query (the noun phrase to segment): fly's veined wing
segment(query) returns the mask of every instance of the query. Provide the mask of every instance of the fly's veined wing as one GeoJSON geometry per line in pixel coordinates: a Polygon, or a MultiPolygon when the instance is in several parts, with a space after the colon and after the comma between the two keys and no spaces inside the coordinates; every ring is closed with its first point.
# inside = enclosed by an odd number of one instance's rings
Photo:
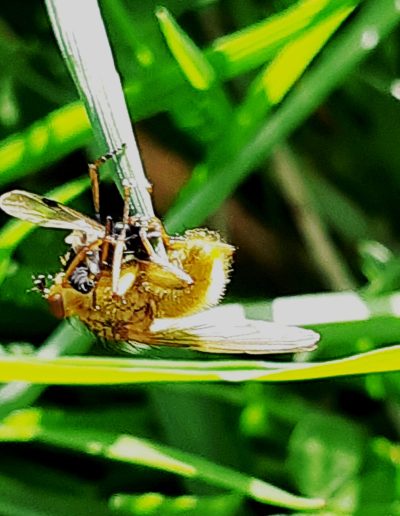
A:
{"type": "Polygon", "coordinates": [[[171,329],[153,333],[156,345],[161,345],[188,348],[203,352],[214,353],[242,354],[269,354],[292,353],[314,350],[320,337],[314,331],[295,327],[283,327],[274,323],[269,323],[262,321],[244,321],[236,323],[227,328],[219,325],[203,325],[195,326],[185,329],[171,329]]]}
{"type": "Polygon", "coordinates": [[[101,224],[62,204],[54,200],[32,193],[20,190],[13,190],[0,196],[0,207],[8,214],[12,216],[44,227],[60,229],[78,230],[93,234],[104,235],[104,228],[101,224]]]}
{"type": "Polygon", "coordinates": [[[194,316],[177,319],[170,319],[158,320],[153,323],[151,334],[146,335],[142,342],[149,345],[187,348],[210,353],[247,354],[269,354],[292,353],[303,351],[309,351],[314,350],[319,339],[319,334],[311,330],[292,326],[285,326],[277,323],[247,319],[243,317],[227,318],[221,317],[217,318],[211,317],[207,321],[207,311],[198,316],[194,316]]]}

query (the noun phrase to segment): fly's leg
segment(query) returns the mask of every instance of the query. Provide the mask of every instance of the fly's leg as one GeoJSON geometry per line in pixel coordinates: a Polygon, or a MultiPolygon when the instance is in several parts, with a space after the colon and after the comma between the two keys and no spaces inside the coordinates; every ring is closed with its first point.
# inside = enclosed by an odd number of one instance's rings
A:
{"type": "MultiPolygon", "coordinates": [[[[108,258],[110,245],[111,241],[111,237],[113,226],[112,216],[107,216],[105,227],[104,239],[102,241],[101,246],[100,261],[98,265],[98,269],[99,269],[98,273],[95,278],[95,282],[97,282],[101,275],[103,268],[108,265],[108,258]]],[[[92,308],[96,309],[97,305],[97,299],[96,290],[95,287],[92,291],[92,308]]]]}
{"type": "MultiPolygon", "coordinates": [[[[96,220],[101,222],[100,208],[99,173],[100,167],[109,160],[123,152],[124,152],[126,145],[124,144],[120,147],[109,152],[100,157],[88,165],[89,169],[89,174],[91,182],[93,202],[96,220]]],[[[104,239],[101,240],[99,244],[89,248],[101,247],[100,261],[99,266],[99,276],[104,266],[108,264],[109,249],[110,245],[113,241],[112,236],[113,227],[112,220],[109,216],[106,222],[104,239]]],[[[121,267],[124,244],[126,233],[126,228],[122,232],[123,240],[122,245],[118,243],[119,237],[115,246],[112,270],[112,288],[113,294],[116,293],[115,281],[118,281],[121,267]],[[115,255],[120,253],[119,265],[115,255]],[[114,279],[117,275],[117,280],[114,279]]],[[[75,268],[79,263],[78,255],[82,255],[82,260],[90,249],[86,247],[76,256],[65,275],[68,279],[67,273],[72,274],[73,271],[72,264],[75,268]]],[[[125,193],[124,216],[124,225],[126,220],[128,220],[129,210],[129,192],[125,193]]],[[[95,296],[92,303],[96,303],[95,296]]],[[[124,185],[124,193],[126,188],[124,185]]]]}
{"type": "Polygon", "coordinates": [[[103,244],[101,253],[101,257],[100,268],[104,266],[108,265],[108,259],[110,244],[112,240],[111,235],[112,235],[113,227],[113,221],[111,217],[107,216],[105,227],[104,243],[103,244]]]}
{"type": "Polygon", "coordinates": [[[66,286],[69,278],[73,273],[76,268],[85,258],[88,253],[100,247],[104,239],[98,239],[89,245],[85,246],[78,252],[69,265],[64,274],[63,281],[63,286],[66,286]]]}
{"type": "Polygon", "coordinates": [[[114,296],[118,296],[118,285],[120,277],[121,271],[122,262],[123,254],[125,246],[126,234],[126,228],[128,224],[129,220],[129,207],[130,187],[127,181],[124,181],[122,185],[124,189],[124,203],[122,223],[123,227],[117,238],[115,245],[114,252],[112,268],[112,291],[114,296]]]}
{"type": "Polygon", "coordinates": [[[146,251],[150,258],[154,260],[158,257],[157,256],[148,238],[146,229],[142,227],[142,228],[139,229],[139,236],[146,251]]]}
{"type": "Polygon", "coordinates": [[[100,212],[100,202],[99,179],[99,168],[105,163],[109,160],[118,155],[122,153],[125,149],[126,145],[124,144],[118,148],[107,153],[97,159],[93,163],[89,163],[88,167],[89,169],[89,175],[91,183],[92,194],[96,220],[99,222],[101,221],[100,212]]]}

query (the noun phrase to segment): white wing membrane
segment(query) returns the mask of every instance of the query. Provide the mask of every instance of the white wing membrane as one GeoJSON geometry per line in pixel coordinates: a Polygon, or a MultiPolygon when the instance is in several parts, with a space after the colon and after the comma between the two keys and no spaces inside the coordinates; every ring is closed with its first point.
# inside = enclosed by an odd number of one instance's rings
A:
{"type": "Polygon", "coordinates": [[[271,322],[247,319],[242,315],[223,317],[224,311],[220,309],[212,309],[193,316],[176,319],[161,319],[154,322],[151,328],[151,334],[141,341],[148,345],[187,348],[209,353],[250,354],[269,354],[292,353],[314,350],[319,339],[319,334],[311,330],[292,326],[286,326],[271,322]]]}
{"type": "Polygon", "coordinates": [[[155,345],[160,345],[184,347],[210,353],[265,354],[295,353],[302,351],[314,350],[319,339],[319,335],[311,330],[295,327],[286,327],[274,323],[247,320],[233,323],[228,327],[216,324],[193,326],[186,329],[172,327],[167,330],[153,332],[155,345]]]}
{"type": "Polygon", "coordinates": [[[43,227],[83,231],[91,234],[95,234],[100,236],[104,234],[104,227],[97,222],[70,208],[51,199],[32,193],[20,190],[13,190],[0,196],[0,208],[4,210],[7,214],[43,227]]]}

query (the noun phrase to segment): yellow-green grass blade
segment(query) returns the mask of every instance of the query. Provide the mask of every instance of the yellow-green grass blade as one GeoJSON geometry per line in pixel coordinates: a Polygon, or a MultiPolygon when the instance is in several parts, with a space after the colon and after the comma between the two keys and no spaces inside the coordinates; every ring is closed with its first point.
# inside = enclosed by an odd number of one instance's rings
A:
{"type": "Polygon", "coordinates": [[[236,33],[217,39],[206,52],[206,56],[224,78],[231,78],[237,75],[248,71],[251,62],[256,68],[274,57],[286,44],[291,42],[299,35],[313,28],[318,22],[343,9],[352,8],[360,3],[358,0],[343,0],[332,2],[328,2],[324,0],[301,0],[286,9],[236,33]]]}
{"type": "Polygon", "coordinates": [[[194,88],[200,90],[206,90],[210,88],[215,80],[215,72],[201,51],[179,26],[167,9],[163,7],[159,7],[156,11],[156,15],[158,19],[161,29],[168,45],[173,55],[187,79],[194,88]]]}
{"type": "Polygon", "coordinates": [[[257,361],[226,360],[216,361],[189,361],[80,357],[62,357],[55,359],[43,359],[35,357],[22,357],[0,356],[0,382],[25,381],[37,384],[80,385],[101,385],[170,382],[206,382],[225,381],[229,382],[250,381],[275,382],[309,380],[376,373],[400,371],[400,344],[339,359],[313,363],[288,363],[257,361]]]}
{"type": "Polygon", "coordinates": [[[185,227],[194,227],[200,225],[206,217],[213,213],[246,177],[270,155],[276,145],[289,136],[320,104],[368,54],[384,36],[389,34],[396,26],[400,19],[400,11],[391,0],[376,0],[366,3],[349,24],[346,31],[336,38],[313,67],[301,79],[275,111],[260,128],[246,133],[245,145],[239,132],[237,145],[230,145],[231,154],[228,161],[224,152],[214,153],[208,164],[197,167],[189,181],[181,191],[178,200],[169,213],[166,220],[169,231],[178,231],[185,227]],[[371,35],[370,28],[374,37],[364,37],[371,35]]]}
{"type": "MultiPolygon", "coordinates": [[[[68,322],[63,322],[57,328],[36,352],[35,356],[39,358],[48,359],[67,354],[85,353],[93,343],[94,337],[88,332],[80,332],[74,329],[68,322]]],[[[46,388],[45,384],[33,384],[26,382],[16,381],[12,381],[8,383],[0,386],[0,419],[13,410],[19,409],[27,406],[33,403],[41,394],[46,388]]]]}

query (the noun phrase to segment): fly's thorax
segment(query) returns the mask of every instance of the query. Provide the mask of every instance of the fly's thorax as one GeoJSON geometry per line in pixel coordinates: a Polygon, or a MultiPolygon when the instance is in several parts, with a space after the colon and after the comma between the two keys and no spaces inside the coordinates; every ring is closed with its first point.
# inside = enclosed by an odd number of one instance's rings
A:
{"type": "Polygon", "coordinates": [[[157,218],[137,217],[131,217],[128,224],[123,224],[122,222],[118,222],[114,225],[113,234],[115,241],[124,229],[125,233],[124,243],[125,243],[124,257],[127,261],[132,256],[139,260],[150,260],[149,250],[146,246],[146,243],[155,249],[158,243],[163,238],[163,228],[161,223],[157,218]]]}

